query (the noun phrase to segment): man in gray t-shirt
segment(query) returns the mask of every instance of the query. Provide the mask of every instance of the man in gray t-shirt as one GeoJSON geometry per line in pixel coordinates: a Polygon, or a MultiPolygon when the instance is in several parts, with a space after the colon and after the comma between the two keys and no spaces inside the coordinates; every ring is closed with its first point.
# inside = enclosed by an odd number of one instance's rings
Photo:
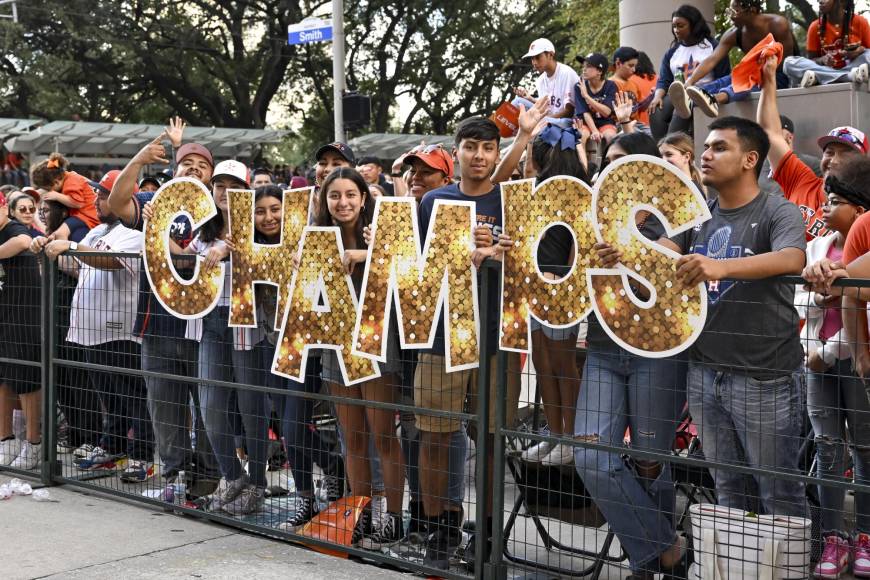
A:
{"type": "MultiPolygon", "coordinates": [[[[711,206],[712,220],[671,240],[661,238],[659,243],[684,255],[678,262],[678,273],[687,287],[706,282],[708,290],[708,314],[704,330],[689,354],[688,395],[690,414],[698,428],[706,459],[724,464],[747,465],[777,473],[798,473],[802,426],[805,409],[805,382],[800,368],[802,356],[798,335],[798,318],[793,307],[794,287],[764,279],[801,272],[806,260],[804,226],[800,210],[788,201],[759,191],[758,173],[770,147],[768,137],[758,123],[728,116],[712,122],[701,161],[702,182],[719,190],[719,197],[711,206]]],[[[725,469],[712,470],[719,504],[729,507],[778,515],[806,516],[806,502],[803,482],[753,475],[752,485],[744,474],[725,469]]],[[[599,254],[605,264],[613,263],[619,251],[600,244],[599,254]]]]}

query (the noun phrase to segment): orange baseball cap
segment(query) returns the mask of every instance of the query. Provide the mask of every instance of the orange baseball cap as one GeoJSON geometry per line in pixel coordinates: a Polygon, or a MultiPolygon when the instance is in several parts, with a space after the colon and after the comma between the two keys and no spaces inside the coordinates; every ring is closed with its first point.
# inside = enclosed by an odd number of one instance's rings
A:
{"type": "Polygon", "coordinates": [[[426,165],[445,174],[447,178],[452,179],[454,174],[454,165],[452,156],[446,151],[442,145],[441,144],[418,147],[413,150],[405,157],[404,162],[410,164],[416,159],[421,161],[426,165]]]}
{"type": "MultiPolygon", "coordinates": [[[[88,182],[96,191],[107,194],[111,192],[117,178],[122,171],[115,169],[108,172],[101,178],[99,182],[89,181],[88,182]]],[[[134,190],[138,191],[138,187],[134,186],[134,190]]]]}

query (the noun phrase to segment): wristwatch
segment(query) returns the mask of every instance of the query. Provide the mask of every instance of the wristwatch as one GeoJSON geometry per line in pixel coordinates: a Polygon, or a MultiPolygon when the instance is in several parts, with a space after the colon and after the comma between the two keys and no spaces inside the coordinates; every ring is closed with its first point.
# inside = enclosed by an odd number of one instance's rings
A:
{"type": "Polygon", "coordinates": [[[76,242],[70,242],[69,246],[68,251],[77,251],[78,247],[78,243],[76,242]]]}

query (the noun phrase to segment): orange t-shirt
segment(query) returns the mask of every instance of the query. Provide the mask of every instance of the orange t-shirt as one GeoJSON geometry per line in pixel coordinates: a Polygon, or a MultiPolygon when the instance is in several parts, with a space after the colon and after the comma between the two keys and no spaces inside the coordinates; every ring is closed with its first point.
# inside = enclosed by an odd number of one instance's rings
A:
{"type": "Polygon", "coordinates": [[[779,184],[783,191],[786,199],[798,206],[802,213],[806,230],[806,237],[808,241],[829,234],[822,219],[821,206],[825,203],[824,180],[817,175],[791,151],[781,160],[773,176],[774,180],[779,184]]]}
{"type": "MultiPolygon", "coordinates": [[[[634,82],[639,89],[640,95],[640,101],[647,99],[651,93],[655,90],[657,81],[657,75],[654,75],[651,80],[639,75],[634,75],[629,79],[634,82]]],[[[650,124],[649,110],[637,111],[637,116],[639,121],[648,125],[650,124]]]]}
{"type": "MultiPolygon", "coordinates": [[[[617,86],[619,92],[626,92],[631,93],[635,103],[641,102],[640,90],[639,86],[634,81],[632,76],[629,80],[625,81],[614,76],[611,76],[609,80],[613,81],[617,86]]],[[[634,112],[631,117],[634,121],[638,119],[638,113],[634,112]]]]}
{"type": "Polygon", "coordinates": [[[85,178],[76,172],[68,171],[65,175],[62,185],[61,193],[68,196],[75,202],[82,206],[79,208],[69,208],[69,216],[81,219],[89,228],[93,228],[100,223],[95,206],[96,195],[93,189],[85,178]]]}
{"type": "MultiPolygon", "coordinates": [[[[827,21],[826,25],[823,44],[819,32],[819,20],[817,19],[810,23],[807,33],[807,51],[814,53],[823,53],[823,46],[830,46],[835,44],[841,38],[842,30],[842,26],[836,26],[827,21]]],[[[851,21],[848,40],[845,44],[860,44],[865,47],[870,48],[870,24],[862,15],[854,14],[851,21]]]]}
{"type": "Polygon", "coordinates": [[[870,250],[870,213],[864,213],[855,221],[850,229],[846,239],[842,258],[843,263],[847,265],[864,255],[870,250]]]}

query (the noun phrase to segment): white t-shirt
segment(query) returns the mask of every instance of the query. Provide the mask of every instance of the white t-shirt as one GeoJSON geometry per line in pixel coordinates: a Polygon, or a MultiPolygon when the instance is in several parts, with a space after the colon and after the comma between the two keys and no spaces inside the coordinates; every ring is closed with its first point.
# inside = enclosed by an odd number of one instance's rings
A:
{"type": "MultiPolygon", "coordinates": [[[[251,350],[253,346],[262,340],[265,335],[260,328],[233,328],[233,335],[234,349],[239,350],[251,350]]],[[[205,242],[197,235],[188,247],[194,254],[205,257],[212,247],[222,247],[226,245],[223,240],[215,240],[211,242],[205,242]]],[[[231,270],[230,263],[228,260],[225,264],[225,272],[223,289],[216,308],[229,307],[231,303],[231,270]]],[[[201,341],[203,332],[202,318],[188,320],[185,338],[194,340],[201,341]]]]}
{"type": "MultiPolygon", "coordinates": [[[[116,270],[100,270],[79,261],[79,275],[71,306],[70,323],[67,340],[72,343],[89,346],[122,340],[142,341],[132,333],[136,316],[139,287],[140,256],[136,255],[129,258],[119,258],[123,268],[116,270]]],[[[91,230],[81,241],[81,245],[102,251],[140,253],[143,243],[143,233],[126,227],[119,222],[111,225],[101,224],[91,230]]]]}
{"type": "MultiPolygon", "coordinates": [[[[687,46],[680,44],[676,49],[670,59],[670,68],[675,79],[678,72],[683,72],[685,80],[688,80],[702,62],[713,53],[714,47],[710,41],[705,41],[692,46],[687,46]]],[[[699,80],[698,85],[702,85],[714,80],[712,72],[699,80]]]]}
{"type": "Polygon", "coordinates": [[[548,77],[547,73],[542,73],[536,82],[538,97],[546,95],[550,97],[550,102],[549,115],[553,116],[563,110],[566,104],[573,104],[573,88],[579,81],[579,76],[572,68],[562,63],[557,63],[556,69],[552,77],[548,77]]]}

